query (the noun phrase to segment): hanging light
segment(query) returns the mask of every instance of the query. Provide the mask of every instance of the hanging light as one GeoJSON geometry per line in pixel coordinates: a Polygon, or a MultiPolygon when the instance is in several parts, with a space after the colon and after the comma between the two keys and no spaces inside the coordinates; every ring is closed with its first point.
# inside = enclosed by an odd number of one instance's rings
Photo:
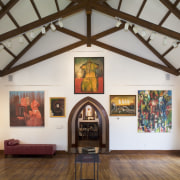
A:
{"type": "Polygon", "coordinates": [[[46,28],[43,26],[41,29],[41,33],[44,34],[46,34],[46,28]]]}
{"type": "Polygon", "coordinates": [[[58,24],[61,29],[62,27],[63,29],[63,23],[61,19],[58,21],[58,24]]]}
{"type": "Polygon", "coordinates": [[[124,28],[125,31],[128,31],[129,25],[128,21],[127,23],[126,21],[124,28]]]}
{"type": "Polygon", "coordinates": [[[50,26],[50,27],[52,31],[56,31],[56,28],[54,24],[52,22],[50,26]]]}

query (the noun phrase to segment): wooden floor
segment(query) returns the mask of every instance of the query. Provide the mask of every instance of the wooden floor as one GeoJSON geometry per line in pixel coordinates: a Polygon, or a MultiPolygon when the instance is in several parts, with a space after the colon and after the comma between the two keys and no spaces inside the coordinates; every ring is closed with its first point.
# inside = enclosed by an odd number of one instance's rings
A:
{"type": "MultiPolygon", "coordinates": [[[[99,173],[99,180],[180,180],[180,156],[175,155],[143,154],[100,154],[99,173]]],[[[56,154],[53,158],[47,157],[12,157],[4,158],[3,154],[0,154],[0,180],[71,180],[75,179],[75,154],[56,154]]],[[[85,164],[83,167],[83,178],[93,179],[93,164],[85,164]]],[[[79,174],[80,169],[80,165],[78,163],[77,170],[79,174]]]]}

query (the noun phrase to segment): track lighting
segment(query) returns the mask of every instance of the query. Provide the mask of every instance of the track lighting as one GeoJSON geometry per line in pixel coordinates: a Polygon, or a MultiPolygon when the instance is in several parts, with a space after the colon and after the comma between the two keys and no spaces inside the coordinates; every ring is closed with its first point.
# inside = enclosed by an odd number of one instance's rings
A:
{"type": "Polygon", "coordinates": [[[61,19],[58,21],[58,24],[61,29],[62,27],[63,29],[63,23],[61,19]]]}
{"type": "Polygon", "coordinates": [[[56,28],[54,24],[52,22],[50,26],[50,27],[52,31],[56,31],[56,28]]]}
{"type": "Polygon", "coordinates": [[[128,31],[129,25],[128,21],[127,23],[126,21],[124,28],[125,31],[128,31]]]}
{"type": "Polygon", "coordinates": [[[41,28],[41,33],[44,34],[46,33],[46,30],[44,26],[41,28]]]}
{"type": "Polygon", "coordinates": [[[119,20],[117,20],[116,25],[116,27],[121,27],[119,26],[123,23],[119,20]]]}
{"type": "Polygon", "coordinates": [[[133,29],[133,31],[136,35],[138,33],[138,29],[134,26],[133,29]]]}

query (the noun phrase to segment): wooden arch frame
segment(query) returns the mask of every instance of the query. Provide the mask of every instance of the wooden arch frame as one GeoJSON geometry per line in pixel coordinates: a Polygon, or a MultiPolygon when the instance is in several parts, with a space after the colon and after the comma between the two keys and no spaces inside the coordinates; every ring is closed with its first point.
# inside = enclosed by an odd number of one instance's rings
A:
{"type": "Polygon", "coordinates": [[[105,150],[102,152],[109,152],[109,120],[108,115],[106,111],[102,105],[96,100],[90,97],[85,97],[76,104],[71,111],[68,120],[68,151],[70,154],[72,148],[77,146],[77,134],[76,130],[78,119],[79,118],[77,118],[79,114],[86,105],[91,105],[97,112],[99,118],[100,128],[100,148],[102,148],[102,146],[105,150]],[[104,144],[102,138],[103,136],[102,132],[103,134],[102,127],[105,126],[105,142],[104,144]],[[74,144],[73,142],[72,135],[74,135],[74,144]],[[72,132],[72,128],[76,128],[74,130],[74,132],[72,132]]]}

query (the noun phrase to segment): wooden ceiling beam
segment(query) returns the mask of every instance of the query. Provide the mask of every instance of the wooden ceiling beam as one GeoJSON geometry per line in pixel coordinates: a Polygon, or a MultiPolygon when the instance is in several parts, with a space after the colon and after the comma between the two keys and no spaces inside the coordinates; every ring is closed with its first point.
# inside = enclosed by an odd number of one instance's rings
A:
{"type": "Polygon", "coordinates": [[[119,2],[117,10],[120,11],[121,6],[122,2],[122,0],[119,0],[119,2]]]}
{"type": "Polygon", "coordinates": [[[167,66],[174,71],[177,71],[177,69],[171,64],[157,51],[156,50],[156,49],[151,46],[147,41],[138,34],[136,34],[133,32],[133,28],[131,27],[129,27],[130,32],[135,35],[137,39],[138,38],[151,52],[155,55],[167,66]]]}
{"type": "MultiPolygon", "coordinates": [[[[2,6],[2,10],[0,12],[0,19],[8,12],[9,12],[10,9],[16,5],[19,0],[11,0],[6,4],[8,5],[2,6]]],[[[1,5],[2,5],[2,4],[1,3],[1,5]]]]}
{"type": "MultiPolygon", "coordinates": [[[[170,51],[174,49],[174,47],[172,45],[170,48],[169,46],[169,50],[168,48],[161,56],[163,57],[167,55],[170,51]]],[[[180,42],[177,42],[177,45],[180,44],[180,42]]]]}
{"type": "Polygon", "coordinates": [[[91,47],[91,10],[89,9],[86,10],[87,24],[87,47],[91,47]]]}
{"type": "Polygon", "coordinates": [[[136,17],[139,17],[141,13],[144,8],[145,4],[146,4],[147,0],[144,0],[138,12],[136,17]]]}
{"type": "Polygon", "coordinates": [[[33,59],[29,61],[16,66],[11,68],[12,69],[4,70],[0,73],[0,76],[4,76],[20,70],[26,68],[46,60],[50,58],[66,52],[83,45],[87,42],[85,41],[78,41],[78,42],[71,44],[67,46],[54,51],[47,54],[33,59]]]}
{"type": "Polygon", "coordinates": [[[103,13],[114,17],[118,17],[135,24],[139,25],[143,27],[160,33],[178,40],[180,40],[180,33],[176,32],[166,28],[160,26],[149,22],[138,18],[131,15],[127,14],[123,12],[121,12],[115,9],[106,7],[106,6],[99,5],[98,3],[93,3],[92,6],[92,8],[103,13]]]}
{"type": "Polygon", "coordinates": [[[33,8],[35,11],[38,18],[41,19],[41,17],[37,7],[34,1],[35,0],[30,0],[31,4],[32,4],[33,8]]]}
{"type": "MultiPolygon", "coordinates": [[[[170,10],[179,20],[180,18],[180,12],[176,7],[176,6],[171,3],[167,0],[160,0],[160,2],[170,10]]],[[[178,2],[177,0],[176,2],[178,2]]]]}
{"type": "Polygon", "coordinates": [[[56,7],[58,12],[60,11],[59,4],[58,5],[58,0],[55,0],[56,7]]]}
{"type": "Polygon", "coordinates": [[[171,69],[167,67],[162,65],[155,62],[153,62],[145,58],[143,58],[141,57],[128,52],[117,48],[106,44],[98,41],[92,41],[92,45],[93,44],[100,47],[108,50],[118,54],[122,55],[138,62],[148,65],[153,67],[164,71],[177,76],[179,74],[175,71],[174,71],[171,69]]]}
{"type": "Polygon", "coordinates": [[[84,3],[83,3],[76,5],[69,8],[53,14],[45,17],[40,20],[35,21],[26,25],[20,27],[14,30],[12,30],[3,34],[0,35],[0,42],[4,41],[5,40],[26,32],[32,30],[30,29],[34,29],[38,27],[46,24],[56,20],[60,18],[65,17],[80,11],[84,8],[84,3]]]}

